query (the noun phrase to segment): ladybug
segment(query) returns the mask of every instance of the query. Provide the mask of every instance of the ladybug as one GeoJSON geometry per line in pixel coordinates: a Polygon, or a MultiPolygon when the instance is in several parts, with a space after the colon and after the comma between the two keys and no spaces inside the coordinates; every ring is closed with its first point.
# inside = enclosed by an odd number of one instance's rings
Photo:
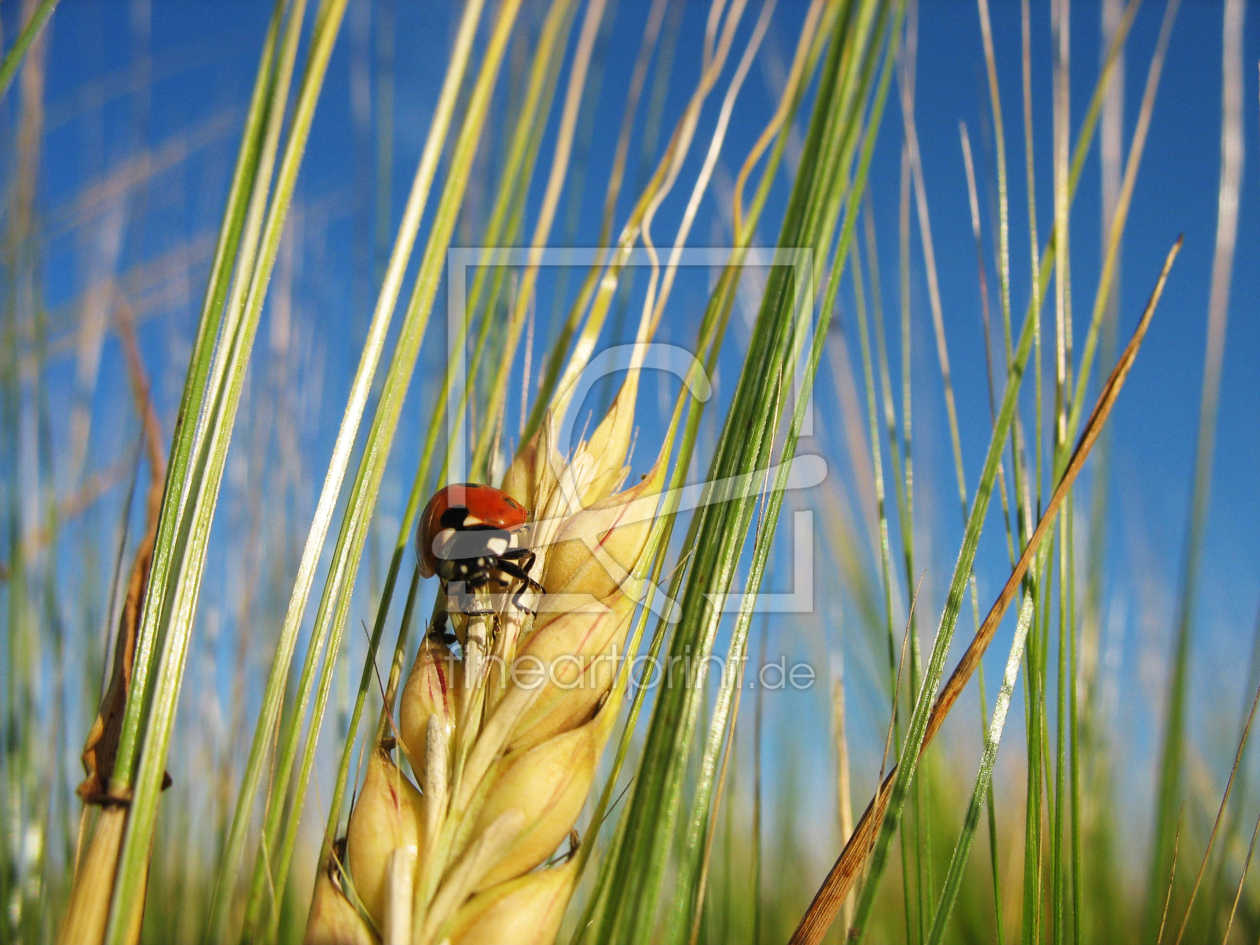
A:
{"type": "MultiPolygon", "coordinates": [[[[483,484],[461,483],[444,486],[428,501],[418,526],[419,570],[422,577],[438,576],[444,588],[452,581],[460,582],[465,596],[495,580],[512,579],[522,584],[511,600],[520,610],[533,614],[522,599],[526,589],[544,593],[544,588],[528,574],[535,561],[535,554],[525,543],[528,536],[528,510],[501,490],[483,484]]],[[[468,615],[486,615],[488,611],[460,607],[468,615]]]]}

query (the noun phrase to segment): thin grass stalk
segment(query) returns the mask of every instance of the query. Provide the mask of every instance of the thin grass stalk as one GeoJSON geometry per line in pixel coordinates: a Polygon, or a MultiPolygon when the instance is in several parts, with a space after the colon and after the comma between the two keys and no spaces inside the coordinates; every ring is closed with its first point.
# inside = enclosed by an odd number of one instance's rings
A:
{"type": "MultiPolygon", "coordinates": [[[[764,801],[763,780],[763,765],[764,687],[758,687],[753,731],[754,747],[754,769],[752,830],[753,834],[752,851],[753,858],[752,907],[752,942],[762,941],[762,915],[763,865],[762,818],[764,801]]],[[[768,632],[767,625],[763,622],[759,650],[759,665],[764,665],[768,632]]]]}
{"type": "MultiPolygon", "coordinates": [[[[978,196],[970,139],[965,122],[959,121],[960,139],[968,188],[973,237],[976,245],[977,263],[977,278],[981,307],[981,318],[990,422],[996,417],[996,389],[992,367],[994,358],[987,269],[985,262],[982,230],[978,196]]],[[[1007,535],[1008,553],[1012,563],[1015,559],[1014,530],[1011,520],[1011,511],[1006,472],[1004,467],[999,467],[998,478],[999,494],[1007,535]]],[[[981,715],[982,739],[988,714],[985,708],[981,715]]],[[[973,607],[977,607],[977,599],[973,593],[973,607]]],[[[984,689],[982,678],[980,688],[984,689]]]]}
{"type": "Polygon", "coordinates": [[[1184,803],[1180,806],[1173,836],[1171,861],[1168,878],[1157,930],[1156,945],[1162,945],[1170,905],[1175,884],[1179,851],[1180,838],[1184,817],[1185,807],[1184,803]]]}
{"type": "MultiPolygon", "coordinates": [[[[907,588],[917,586],[914,558],[912,429],[913,425],[911,371],[902,371],[902,407],[903,425],[899,435],[880,289],[878,257],[871,210],[868,203],[867,239],[872,297],[871,311],[884,416],[902,550],[902,564],[907,588]]],[[[899,212],[899,268],[901,357],[903,365],[911,365],[910,242],[910,203],[912,178],[908,150],[902,143],[899,212]]],[[[882,579],[887,585],[885,592],[886,625],[888,645],[888,668],[895,696],[891,712],[890,739],[901,742],[900,694],[901,664],[897,661],[892,598],[896,591],[891,570],[881,562],[882,579]]],[[[913,605],[903,653],[908,650],[911,671],[908,692],[912,702],[917,692],[920,654],[913,605]]],[[[905,908],[906,939],[918,940],[920,930],[915,927],[925,908],[921,896],[916,895],[916,909],[905,908]]],[[[899,850],[903,890],[910,895],[910,843],[899,850]]],[[[915,829],[916,892],[921,892],[922,834],[915,829]]],[[[888,555],[887,507],[880,509],[881,558],[888,555]]],[[[914,56],[906,55],[904,88],[913,91],[914,56]]],[[[916,815],[922,811],[921,790],[916,789],[915,805],[916,815]]],[[[860,273],[854,268],[855,284],[860,273]]],[[[877,499],[880,506],[887,500],[877,499]]]]}
{"type": "MultiPolygon", "coordinates": [[[[913,350],[911,286],[911,203],[917,189],[912,167],[913,104],[917,69],[917,4],[911,3],[907,20],[905,46],[900,65],[902,93],[903,135],[900,166],[899,263],[902,413],[901,448],[889,446],[893,456],[898,518],[902,539],[902,556],[907,588],[915,583],[913,440],[913,350]],[[903,468],[898,468],[897,459],[900,452],[903,468]]],[[[928,823],[924,808],[924,786],[921,780],[914,785],[905,842],[899,846],[907,940],[918,945],[923,941],[928,907],[926,891],[931,885],[925,869],[928,823]]],[[[917,700],[921,669],[921,652],[917,620],[911,611],[908,631],[909,653],[908,699],[911,706],[917,700]]],[[[934,266],[934,260],[925,257],[925,267],[934,266]]],[[[920,236],[924,239],[922,219],[920,215],[920,236]]],[[[934,269],[929,277],[929,288],[935,276],[934,269]]],[[[948,396],[952,396],[952,385],[947,385],[948,396]]]]}
{"type": "MultiPolygon", "coordinates": [[[[870,429],[871,458],[876,502],[881,585],[883,589],[884,612],[883,616],[887,639],[887,663],[891,712],[895,734],[899,734],[898,720],[897,649],[895,635],[893,604],[893,584],[880,431],[877,415],[877,403],[867,320],[866,299],[860,265],[853,266],[853,278],[856,319],[858,327],[868,408],[868,418],[870,429]]],[[[873,229],[868,226],[868,250],[873,279],[877,266],[874,256],[873,229]]],[[[881,379],[885,384],[885,411],[890,417],[893,407],[887,386],[887,373],[881,370],[881,379]]],[[[890,449],[896,452],[895,420],[891,418],[890,449]]],[[[870,221],[869,209],[866,218],[870,221]]]]}
{"type": "MultiPolygon", "coordinates": [[[[913,88],[903,88],[901,97],[903,130],[906,144],[907,163],[913,179],[913,191],[928,286],[928,294],[939,365],[941,371],[951,446],[964,521],[967,514],[967,496],[957,413],[944,322],[931,225],[914,112],[913,88]]],[[[902,367],[907,377],[912,373],[908,361],[902,367]]]]}
{"type": "Polygon", "coordinates": [[[1070,831],[1068,855],[1070,859],[1070,888],[1072,915],[1072,945],[1080,944],[1083,905],[1081,839],[1081,783],[1079,703],[1081,699],[1078,660],[1078,642],[1076,606],[1077,599],[1075,542],[1073,525],[1075,498],[1069,495],[1065,518],[1065,557],[1061,564],[1061,572],[1066,585],[1063,596],[1066,600],[1067,613],[1066,624],[1069,629],[1068,680],[1067,690],[1069,703],[1069,777],[1070,831]]]}
{"type": "Polygon", "coordinates": [[[1044,632],[1044,575],[1034,572],[1029,577],[1029,588],[1034,591],[1037,604],[1031,644],[1028,649],[1025,695],[1026,750],[1028,772],[1025,793],[1025,828],[1021,922],[1024,940],[1040,941],[1043,904],[1042,887],[1044,824],[1042,800],[1045,771],[1042,763],[1044,727],[1042,721],[1044,706],[1039,638],[1044,632]]]}
{"type": "MultiPolygon", "coordinates": [[[[1066,392],[1070,384],[1069,365],[1071,258],[1069,219],[1068,167],[1070,144],[1070,4],[1057,0],[1050,9],[1055,43],[1053,110],[1053,160],[1054,228],[1058,261],[1055,273],[1055,456],[1065,449],[1068,438],[1066,392]]],[[[1064,904],[1066,883],[1063,848],[1067,771],[1066,747],[1068,674],[1066,637],[1076,629],[1067,625],[1067,544],[1070,522],[1066,515],[1057,522],[1058,540],[1047,559],[1047,591],[1051,591],[1055,561],[1058,565],[1059,583],[1057,638],[1054,794],[1051,816],[1051,885],[1052,941],[1057,945],[1064,943],[1064,904]]],[[[1047,592],[1046,601],[1049,608],[1051,595],[1047,592]]],[[[1049,623],[1045,637],[1048,644],[1049,623]]]]}
{"type": "Polygon", "coordinates": [[[1237,911],[1238,905],[1241,898],[1250,864],[1255,850],[1257,838],[1260,834],[1260,816],[1258,816],[1247,851],[1236,892],[1225,928],[1222,945],[1227,945],[1237,911]]]}
{"type": "MultiPolygon", "coordinates": [[[[969,135],[965,123],[960,121],[959,126],[966,173],[973,234],[976,243],[979,291],[980,291],[987,387],[991,424],[996,416],[996,396],[992,365],[991,319],[989,312],[989,297],[977,190],[969,135]]],[[[1003,945],[1004,937],[996,809],[991,779],[986,792],[986,808],[994,910],[995,938],[997,945],[1003,945]]],[[[1000,464],[997,475],[1003,517],[1007,538],[1008,554],[1013,565],[1015,558],[1015,543],[1005,469],[1000,464]]],[[[982,741],[986,736],[986,721],[988,714],[985,676],[983,664],[978,669],[978,689],[982,741]]],[[[971,581],[974,620],[979,623],[979,602],[976,578],[974,572],[971,581]]],[[[1005,174],[1003,148],[1001,173],[1005,174]]]]}
{"type": "MultiPolygon", "coordinates": [[[[893,599],[896,591],[891,563],[887,502],[878,424],[876,418],[876,399],[872,369],[865,296],[860,266],[853,266],[854,291],[871,430],[871,463],[874,477],[881,579],[884,607],[884,628],[886,632],[890,711],[889,733],[885,748],[901,739],[901,664],[898,660],[893,599]]],[[[913,581],[913,550],[911,516],[907,510],[909,496],[906,487],[909,474],[904,474],[894,401],[892,393],[881,301],[878,289],[878,264],[872,215],[868,204],[867,213],[867,241],[872,290],[872,315],[879,359],[879,377],[894,485],[894,493],[902,542],[903,560],[907,582],[913,581]]],[[[908,241],[906,230],[908,202],[905,198],[908,175],[903,161],[901,219],[903,262],[908,241]]],[[[909,843],[900,849],[902,887],[909,896],[909,843]]],[[[908,941],[913,939],[913,922],[918,913],[907,904],[904,911],[905,933],[908,941]]],[[[849,907],[846,911],[846,923],[852,920],[852,897],[848,897],[849,907]]],[[[909,642],[911,624],[907,623],[905,642],[909,642]]],[[[901,271],[906,274],[908,267],[903,264],[901,271]]],[[[902,404],[910,406],[906,397],[902,404]]],[[[903,313],[909,308],[903,304],[903,313]]]]}
{"type": "MultiPolygon", "coordinates": [[[[1049,599],[1041,590],[1048,587],[1045,572],[1034,568],[1027,582],[1036,604],[1036,612],[1028,658],[1026,720],[1028,731],[1028,772],[1025,807],[1024,896],[1022,915],[1025,940],[1040,941],[1043,911],[1042,882],[1044,838],[1043,787],[1045,780],[1045,670],[1044,647],[1049,599]]],[[[1029,219],[1029,249],[1033,273],[1038,271],[1039,239],[1037,234],[1031,84],[1031,15],[1026,0],[1021,5],[1024,139],[1027,174],[1027,195],[1029,219]]],[[[1034,470],[1036,503],[1040,507],[1042,492],[1043,394],[1042,369],[1041,303],[1039,299],[1034,321],[1034,470]]],[[[1031,504],[1032,493],[1025,489],[1022,523],[1025,530],[1035,517],[1031,504]]],[[[1018,436],[1012,439],[1012,458],[1020,462],[1018,436]]]]}
{"type": "MultiPolygon", "coordinates": [[[[1170,0],[1165,10],[1156,47],[1151,59],[1137,122],[1129,147],[1123,180],[1111,218],[1103,264],[1090,323],[1081,357],[1075,389],[1071,396],[1066,430],[1068,436],[1073,435],[1079,424],[1086,386],[1093,370],[1093,359],[1102,322],[1117,279],[1121,239],[1127,219],[1137,175],[1149,130],[1159,83],[1172,32],[1181,0],[1170,0]]],[[[1061,465],[1066,447],[1060,444],[1056,456],[1056,466],[1061,465]]]]}
{"type": "MultiPolygon", "coordinates": [[[[1022,39],[1021,60],[1024,142],[1026,169],[1026,193],[1028,212],[1030,272],[1039,273],[1040,242],[1037,225],[1034,147],[1034,136],[1031,69],[1031,14],[1028,0],[1021,0],[1021,23],[1022,39]]],[[[1043,396],[1042,371],[1041,306],[1044,300],[1038,300],[1034,325],[1034,426],[1032,471],[1029,477],[1034,480],[1035,498],[1039,508],[1042,500],[1043,396]]],[[[1030,900],[1032,893],[1030,886],[1039,884],[1026,882],[1025,894],[1026,906],[1031,902],[1032,909],[1025,908],[1025,935],[1039,938],[1040,899],[1030,900]],[[1033,916],[1030,924],[1029,913],[1033,916]]],[[[1030,725],[1037,726],[1037,700],[1027,711],[1030,725]]],[[[1038,758],[1033,756],[1032,779],[1039,777],[1038,758]]],[[[1040,833],[1039,822],[1037,828],[1027,833],[1031,843],[1040,833]]],[[[1036,870],[1041,867],[1039,854],[1029,868],[1036,870]]],[[[1031,685],[1037,685],[1037,677],[1029,672],[1031,685]]],[[[1029,807],[1035,803],[1029,790],[1029,807]]],[[[1039,817],[1039,804],[1034,810],[1034,815],[1039,817]]],[[[1035,624],[1032,632],[1035,637],[1037,630],[1035,624]]]]}
{"type": "MultiPolygon", "coordinates": [[[[735,736],[741,700],[743,678],[746,665],[747,639],[738,654],[734,670],[728,664],[718,691],[719,707],[715,707],[715,721],[724,698],[728,703],[729,722],[725,723],[720,751],[713,753],[714,763],[720,754],[720,763],[717,769],[713,800],[703,827],[703,840],[704,848],[696,874],[695,893],[691,898],[690,909],[691,914],[689,944],[697,945],[708,913],[706,907],[710,865],[717,828],[717,819],[724,797],[724,792],[731,788],[729,771],[735,751],[735,736]]],[[[729,853],[731,804],[727,803],[727,840],[729,853]]],[[[706,745],[705,762],[709,757],[709,749],[706,745]]],[[[682,911],[686,906],[675,906],[676,910],[682,911]]],[[[710,723],[710,733],[717,727],[710,723]]]]}
{"type": "MultiPolygon", "coordinates": [[[[987,0],[977,0],[986,68],[991,114],[994,129],[998,185],[998,235],[996,254],[1006,364],[1008,371],[1013,360],[1013,325],[1011,315],[1009,197],[1004,124],[997,75],[996,60],[987,0]]],[[[1020,488],[1023,477],[1021,466],[1021,430],[1019,418],[1015,418],[1010,441],[1011,463],[1017,513],[1015,526],[1022,544],[1033,517],[1027,489],[1020,488]]],[[[998,917],[998,939],[1002,936],[1000,904],[996,880],[997,865],[995,820],[990,802],[990,839],[992,867],[995,874],[995,907],[998,917]]],[[[1035,227],[1035,214],[1029,218],[1033,234],[1033,272],[1038,272],[1035,227]]],[[[1011,559],[1015,557],[1015,541],[1008,518],[1007,529],[1011,559]]],[[[1027,93],[1027,55],[1024,56],[1025,102],[1031,97],[1027,93]]],[[[1031,202],[1032,163],[1030,159],[1028,166],[1031,202]]],[[[1022,6],[1024,16],[1026,45],[1026,6],[1022,6]]],[[[995,414],[991,394],[990,418],[995,414]]],[[[1003,477],[1003,470],[999,467],[998,476],[1003,477]]],[[[1026,123],[1026,132],[1030,134],[1030,126],[1026,123]]]]}
{"type": "MultiPolygon", "coordinates": [[[[1081,650],[1084,715],[1082,732],[1085,754],[1082,775],[1091,794],[1096,791],[1105,775],[1107,763],[1097,727],[1100,698],[1099,666],[1102,630],[1103,559],[1108,543],[1107,511],[1112,493],[1112,431],[1105,430],[1095,453],[1095,482],[1091,491],[1086,572],[1088,576],[1084,593],[1081,650]]],[[[1102,211],[1099,236],[1104,239],[1110,230],[1121,187],[1123,148],[1123,116],[1126,91],[1124,68],[1121,64],[1104,101],[1100,139],[1102,211]]],[[[1116,259],[1113,289],[1109,292],[1100,332],[1099,358],[1102,365],[1111,363],[1118,349],[1119,287],[1122,281],[1122,249],[1116,259]]],[[[1103,57],[1123,13],[1123,0],[1104,0],[1101,13],[1102,23],[1101,50],[1103,57]]],[[[1093,835],[1099,824],[1092,806],[1082,811],[1084,829],[1093,835]]],[[[1101,376],[1101,370],[1096,366],[1095,373],[1101,376]]]]}

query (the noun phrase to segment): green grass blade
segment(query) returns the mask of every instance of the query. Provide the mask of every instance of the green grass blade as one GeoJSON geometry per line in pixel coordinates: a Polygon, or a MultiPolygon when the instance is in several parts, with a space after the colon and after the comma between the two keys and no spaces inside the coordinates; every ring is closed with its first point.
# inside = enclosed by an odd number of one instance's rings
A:
{"type": "Polygon", "coordinates": [[[4,96],[29,48],[58,4],[59,0],[42,0],[35,9],[14,43],[0,63],[0,99],[4,96]]]}
{"type": "MultiPolygon", "coordinates": [[[[118,790],[128,791],[149,675],[152,668],[156,630],[163,609],[175,542],[187,491],[187,480],[216,343],[224,315],[223,308],[233,276],[233,262],[241,248],[249,208],[263,157],[264,143],[272,109],[276,45],[286,0],[278,0],[264,45],[257,79],[220,232],[177,419],[141,627],[137,635],[131,692],[122,729],[114,777],[118,790]]],[[[265,150],[274,151],[274,142],[265,150]]],[[[273,152],[265,159],[274,160],[273,152]]]]}
{"type": "MultiPolygon", "coordinates": [[[[754,542],[753,557],[727,655],[727,672],[722,680],[707,743],[702,756],[701,774],[695,785],[691,818],[678,871],[682,884],[688,884],[699,870],[704,828],[709,821],[718,752],[733,722],[730,712],[733,687],[739,684],[740,675],[731,668],[743,666],[754,606],[766,570],[794,456],[809,400],[802,394],[791,419],[773,484],[767,489],[765,505],[754,542]]],[[[884,53],[884,68],[874,93],[867,126],[862,136],[861,158],[854,180],[844,177],[847,200],[843,229],[830,268],[830,276],[802,380],[801,391],[811,390],[827,337],[827,332],[853,237],[874,144],[882,115],[896,45],[884,53]]],[[[702,899],[685,904],[680,896],[676,901],[666,940],[678,940],[686,919],[689,926],[703,907],[702,899]],[[684,905],[690,905],[691,916],[684,915],[684,905]]],[[[881,47],[882,30],[869,47],[868,65],[858,100],[866,101],[881,47]]]]}
{"type": "MultiPolygon", "coordinates": [[[[205,425],[205,434],[189,479],[190,507],[180,524],[172,591],[163,613],[165,628],[146,726],[127,832],[121,850],[106,940],[120,943],[142,898],[158,800],[204,563],[206,546],[249,355],[320,90],[345,6],[345,0],[327,0],[319,15],[284,154],[263,232],[261,255],[249,277],[249,293],[239,333],[233,337],[225,375],[226,389],[219,388],[205,425]]],[[[300,23],[300,4],[290,14],[300,23]]],[[[288,85],[282,77],[277,90],[288,85]]]]}
{"type": "MultiPolygon", "coordinates": [[[[691,574],[706,576],[703,590],[693,579],[684,591],[680,621],[674,635],[673,655],[691,654],[693,666],[687,685],[658,693],[634,795],[627,810],[626,833],[611,886],[619,892],[605,914],[600,940],[617,942],[652,936],[657,896],[673,838],[696,720],[705,688],[705,659],[710,651],[721,614],[709,594],[723,598],[734,577],[735,567],[757,499],[752,496],[741,496],[701,508],[691,574]]],[[[875,15],[871,5],[838,20],[832,47],[819,90],[805,152],[783,227],[780,245],[814,247],[816,251],[829,245],[841,199],[840,186],[845,176],[837,161],[847,139],[857,139],[844,106],[864,111],[865,101],[856,106],[858,66],[851,59],[847,73],[842,67],[842,52],[856,48],[866,60],[875,15]],[[842,76],[851,83],[840,89],[842,76]]],[[[756,475],[768,465],[773,428],[784,395],[782,366],[788,364],[804,326],[782,266],[773,271],[724,431],[709,475],[710,482],[756,475]]]]}

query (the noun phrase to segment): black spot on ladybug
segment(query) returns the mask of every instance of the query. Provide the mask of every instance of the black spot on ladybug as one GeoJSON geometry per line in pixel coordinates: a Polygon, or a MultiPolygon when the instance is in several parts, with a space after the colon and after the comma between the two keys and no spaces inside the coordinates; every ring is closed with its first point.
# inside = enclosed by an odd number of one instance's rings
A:
{"type": "Polygon", "coordinates": [[[443,529],[460,529],[463,525],[468,513],[467,507],[463,506],[451,506],[443,512],[439,520],[439,526],[443,529]]]}

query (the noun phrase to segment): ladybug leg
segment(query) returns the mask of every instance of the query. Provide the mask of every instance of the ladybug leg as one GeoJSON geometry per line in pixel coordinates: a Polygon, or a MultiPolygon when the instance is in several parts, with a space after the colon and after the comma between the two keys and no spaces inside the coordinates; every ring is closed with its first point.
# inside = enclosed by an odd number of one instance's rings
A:
{"type": "Polygon", "coordinates": [[[525,583],[529,589],[541,594],[546,594],[545,588],[529,574],[536,560],[536,554],[530,549],[519,549],[511,551],[499,556],[498,570],[525,583]]]}
{"type": "Polygon", "coordinates": [[[538,615],[536,609],[528,606],[525,601],[525,594],[529,591],[533,591],[541,595],[546,593],[542,585],[531,577],[528,571],[534,557],[534,552],[526,550],[524,554],[520,555],[521,563],[505,557],[500,558],[498,570],[520,582],[520,586],[512,597],[512,605],[518,609],[532,616],[538,615]],[[530,560],[526,563],[526,556],[530,560]]]}

